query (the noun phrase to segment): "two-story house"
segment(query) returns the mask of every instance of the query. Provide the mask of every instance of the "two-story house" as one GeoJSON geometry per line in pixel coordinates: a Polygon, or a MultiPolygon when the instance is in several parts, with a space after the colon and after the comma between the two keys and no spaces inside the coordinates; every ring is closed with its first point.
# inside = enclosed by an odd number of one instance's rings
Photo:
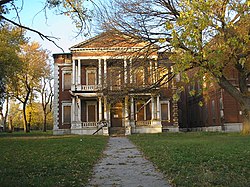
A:
{"type": "Polygon", "coordinates": [[[92,134],[99,129],[98,134],[108,135],[115,129],[122,129],[124,134],[139,133],[158,133],[165,129],[172,131],[178,131],[178,110],[177,103],[172,102],[172,94],[174,86],[174,82],[170,82],[160,87],[156,85],[162,74],[166,74],[171,68],[171,64],[166,59],[159,57],[157,49],[149,48],[147,43],[142,41],[138,42],[128,36],[111,33],[104,33],[71,47],[70,53],[54,54],[54,86],[55,90],[54,105],[54,126],[53,130],[54,134],[62,134],[66,133],[79,134],[92,134]],[[104,121],[107,125],[101,129],[104,121]]]}

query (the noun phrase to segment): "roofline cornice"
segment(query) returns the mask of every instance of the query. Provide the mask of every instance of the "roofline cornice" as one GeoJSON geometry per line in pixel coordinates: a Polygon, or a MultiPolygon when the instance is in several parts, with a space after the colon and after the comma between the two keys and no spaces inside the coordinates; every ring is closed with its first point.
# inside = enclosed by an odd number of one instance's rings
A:
{"type": "Polygon", "coordinates": [[[77,52],[86,51],[91,51],[95,52],[97,51],[108,52],[119,51],[128,52],[132,52],[143,50],[143,47],[98,47],[94,48],[71,48],[69,49],[73,52],[79,51],[77,52]]]}

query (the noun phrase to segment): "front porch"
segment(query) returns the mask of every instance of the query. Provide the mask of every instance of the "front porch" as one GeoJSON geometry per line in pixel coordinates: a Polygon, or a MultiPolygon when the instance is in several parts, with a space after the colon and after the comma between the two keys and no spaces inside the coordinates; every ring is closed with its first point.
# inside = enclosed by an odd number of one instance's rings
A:
{"type": "Polygon", "coordinates": [[[94,133],[99,129],[97,134],[102,135],[109,135],[110,128],[115,127],[119,127],[124,128],[124,134],[128,135],[136,133],[162,133],[162,126],[165,121],[168,120],[170,125],[170,129],[175,129],[172,131],[178,131],[178,127],[173,128],[173,124],[170,123],[170,118],[171,114],[169,101],[160,101],[160,95],[145,94],[139,97],[134,95],[125,96],[125,97],[118,100],[116,102],[106,96],[101,95],[97,96],[87,95],[79,93],[72,95],[72,101],[67,103],[62,103],[62,125],[58,128],[53,130],[59,130],[63,129],[65,123],[69,125],[70,130],[65,130],[73,134],[85,134],[90,135],[94,133]],[[104,121],[107,126],[102,127],[104,121]]]}

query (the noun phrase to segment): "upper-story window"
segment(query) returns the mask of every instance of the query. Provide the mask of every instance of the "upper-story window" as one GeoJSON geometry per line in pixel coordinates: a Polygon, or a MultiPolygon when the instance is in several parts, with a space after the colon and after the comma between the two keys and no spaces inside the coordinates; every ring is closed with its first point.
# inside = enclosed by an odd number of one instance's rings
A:
{"type": "Polygon", "coordinates": [[[86,74],[86,84],[89,85],[96,85],[96,69],[87,69],[86,74]]]}
{"type": "Polygon", "coordinates": [[[64,73],[63,76],[63,90],[67,90],[71,89],[71,73],[64,73]]]}
{"type": "Polygon", "coordinates": [[[159,76],[159,80],[161,80],[160,85],[162,85],[162,87],[169,87],[170,83],[168,82],[169,76],[168,74],[169,72],[168,68],[164,67],[159,67],[158,70],[159,76]]]}
{"type": "Polygon", "coordinates": [[[119,67],[110,67],[108,71],[109,71],[109,79],[108,81],[111,87],[111,89],[119,89],[121,85],[121,71],[119,67]]]}
{"type": "Polygon", "coordinates": [[[135,79],[137,80],[135,80],[137,85],[143,85],[145,83],[144,80],[145,75],[144,71],[144,67],[139,67],[135,72],[136,76],[135,74],[135,79]]]}

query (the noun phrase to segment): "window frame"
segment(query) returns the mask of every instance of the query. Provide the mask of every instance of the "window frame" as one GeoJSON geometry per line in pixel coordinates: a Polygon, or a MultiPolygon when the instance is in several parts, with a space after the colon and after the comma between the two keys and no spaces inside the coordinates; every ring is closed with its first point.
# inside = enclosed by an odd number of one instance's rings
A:
{"type": "Polygon", "coordinates": [[[70,120],[70,125],[72,122],[72,103],[70,102],[63,102],[62,105],[62,125],[64,125],[65,124],[64,119],[64,107],[70,107],[70,115],[71,113],[70,120]]]}
{"type": "Polygon", "coordinates": [[[70,71],[63,71],[62,74],[62,91],[71,90],[72,80],[72,72],[70,71]],[[65,89],[65,74],[69,74],[70,76],[70,85],[69,89],[65,89]]]}
{"type": "Polygon", "coordinates": [[[170,105],[170,101],[168,100],[164,100],[166,101],[160,101],[160,115],[161,121],[165,121],[170,122],[171,120],[171,116],[170,105]],[[161,111],[162,107],[162,104],[167,104],[168,106],[168,111],[167,120],[163,120],[162,117],[162,109],[161,111]]]}
{"type": "Polygon", "coordinates": [[[97,85],[97,74],[96,70],[98,69],[95,68],[86,68],[86,85],[90,85],[88,79],[88,74],[90,73],[94,73],[95,75],[95,80],[93,81],[95,81],[94,85],[97,85]]]}

